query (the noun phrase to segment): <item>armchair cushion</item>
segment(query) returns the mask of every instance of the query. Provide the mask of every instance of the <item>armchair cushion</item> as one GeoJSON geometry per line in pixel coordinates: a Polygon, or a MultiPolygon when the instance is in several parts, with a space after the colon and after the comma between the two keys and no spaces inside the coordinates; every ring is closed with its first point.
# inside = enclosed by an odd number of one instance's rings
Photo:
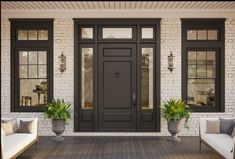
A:
{"type": "Polygon", "coordinates": [[[32,131],[33,121],[34,120],[28,121],[24,121],[20,120],[20,123],[18,133],[32,133],[33,129],[32,131]]]}
{"type": "Polygon", "coordinates": [[[14,134],[14,133],[11,121],[7,121],[9,122],[1,123],[1,128],[3,129],[5,136],[11,135],[14,134]]]}
{"type": "Polygon", "coordinates": [[[218,120],[206,120],[206,133],[212,133],[219,134],[220,132],[220,121],[218,120]]]}
{"type": "Polygon", "coordinates": [[[230,137],[231,135],[232,134],[235,123],[235,119],[226,119],[220,118],[220,133],[229,135],[230,137]]]}
{"type": "Polygon", "coordinates": [[[17,120],[15,119],[10,119],[8,120],[1,120],[1,123],[5,123],[10,121],[12,125],[13,131],[15,134],[18,130],[17,120]]]}

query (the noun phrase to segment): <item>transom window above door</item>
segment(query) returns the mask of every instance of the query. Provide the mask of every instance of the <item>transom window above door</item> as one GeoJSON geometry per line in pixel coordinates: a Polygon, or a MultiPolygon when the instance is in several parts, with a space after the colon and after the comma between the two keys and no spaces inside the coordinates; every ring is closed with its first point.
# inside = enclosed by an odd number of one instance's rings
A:
{"type": "Polygon", "coordinates": [[[29,19],[24,20],[22,19],[10,19],[11,23],[11,36],[12,34],[11,43],[11,63],[12,67],[11,74],[12,74],[11,79],[12,86],[11,91],[11,111],[16,112],[26,112],[43,111],[48,102],[52,99],[53,93],[53,19],[39,19],[41,20],[29,19]]]}

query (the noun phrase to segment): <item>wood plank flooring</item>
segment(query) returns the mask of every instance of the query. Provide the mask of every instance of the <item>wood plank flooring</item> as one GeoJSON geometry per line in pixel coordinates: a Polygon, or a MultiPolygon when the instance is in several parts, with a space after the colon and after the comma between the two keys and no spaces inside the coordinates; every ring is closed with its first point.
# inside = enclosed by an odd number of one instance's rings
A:
{"type": "Polygon", "coordinates": [[[81,136],[77,137],[73,136],[74,137],[70,136],[65,138],[64,142],[57,142],[52,140],[52,137],[40,137],[37,151],[34,145],[17,159],[218,159],[220,158],[206,147],[207,146],[202,145],[202,150],[203,151],[199,152],[199,137],[181,137],[181,142],[172,142],[167,140],[167,137],[140,137],[134,136],[130,137],[124,136],[126,137],[117,136],[111,137],[87,137],[81,136]]]}

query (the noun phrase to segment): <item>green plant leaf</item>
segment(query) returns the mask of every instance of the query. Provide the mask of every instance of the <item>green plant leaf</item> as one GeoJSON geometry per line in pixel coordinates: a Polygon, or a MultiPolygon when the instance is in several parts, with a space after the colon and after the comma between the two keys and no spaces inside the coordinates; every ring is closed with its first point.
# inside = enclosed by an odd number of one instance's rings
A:
{"type": "Polygon", "coordinates": [[[162,117],[168,121],[172,120],[179,121],[183,119],[185,119],[184,122],[184,127],[188,129],[189,129],[188,122],[189,119],[192,111],[191,110],[190,108],[184,101],[175,99],[171,99],[167,101],[162,103],[162,105],[160,106],[162,117]]]}

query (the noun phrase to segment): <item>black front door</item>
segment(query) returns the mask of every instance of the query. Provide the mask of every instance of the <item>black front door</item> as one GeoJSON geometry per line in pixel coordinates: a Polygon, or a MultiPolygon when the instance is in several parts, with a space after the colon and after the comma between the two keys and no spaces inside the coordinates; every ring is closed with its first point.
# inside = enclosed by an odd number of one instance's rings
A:
{"type": "Polygon", "coordinates": [[[160,103],[160,19],[74,19],[74,24],[75,28],[74,33],[74,75],[74,129],[76,132],[83,131],[98,131],[109,132],[116,131],[129,132],[133,131],[140,132],[160,131],[160,111],[159,107],[160,103]]]}
{"type": "Polygon", "coordinates": [[[136,44],[99,44],[98,47],[98,131],[136,131],[136,82],[136,44]]]}

